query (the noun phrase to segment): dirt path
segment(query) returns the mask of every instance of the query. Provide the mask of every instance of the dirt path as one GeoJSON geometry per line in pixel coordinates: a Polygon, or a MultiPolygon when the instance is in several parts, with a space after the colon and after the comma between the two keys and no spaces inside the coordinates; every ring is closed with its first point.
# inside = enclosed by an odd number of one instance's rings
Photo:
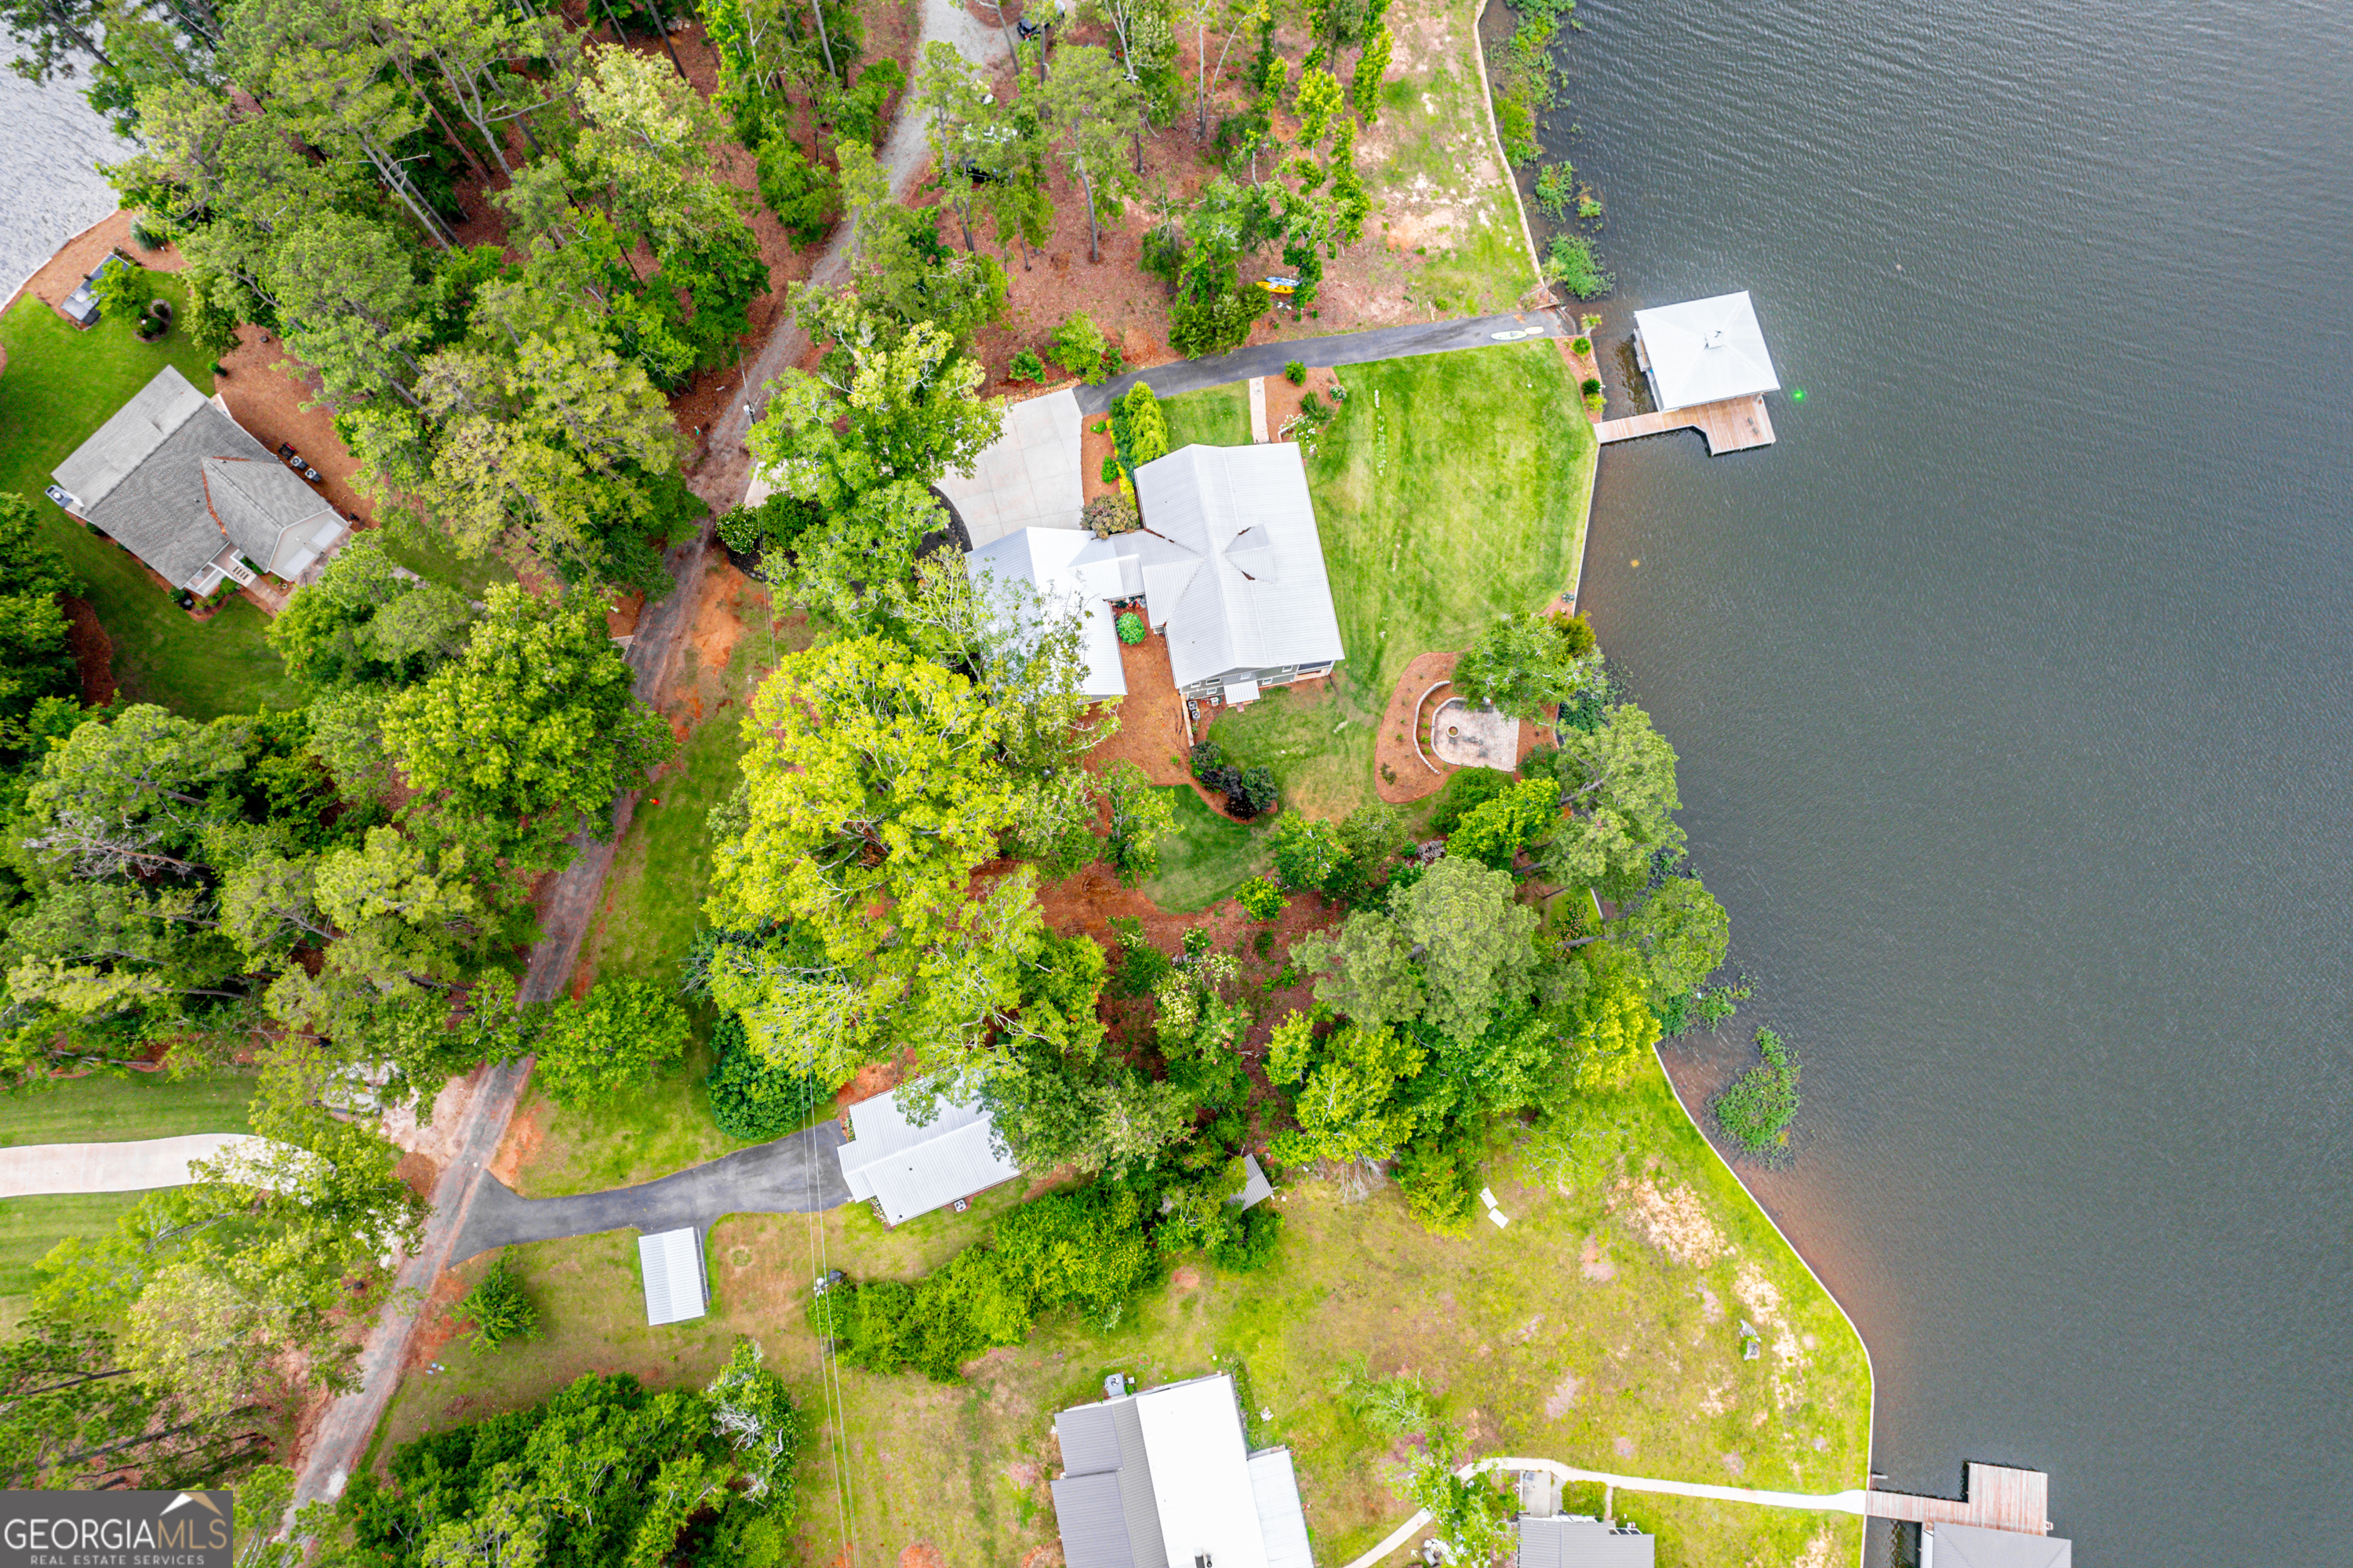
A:
{"type": "MultiPolygon", "coordinates": [[[[806,332],[786,321],[774,332],[745,372],[740,392],[732,397],[710,432],[707,455],[689,480],[693,491],[720,514],[743,502],[751,476],[751,461],[744,443],[747,429],[767,401],[766,382],[800,363],[812,347],[806,332]]],[[[1005,57],[1002,34],[949,0],[924,0],[917,58],[923,45],[936,39],[954,43],[970,60],[984,65],[1005,57]]],[[[903,200],[929,160],[927,117],[910,101],[902,111],[881,152],[881,160],[891,171],[893,194],[903,200]]],[[[839,282],[849,273],[852,229],[844,223],[808,276],[813,286],[839,282]]]]}
{"type": "MultiPolygon", "coordinates": [[[[531,1070],[528,1059],[512,1066],[487,1070],[449,1137],[450,1158],[439,1174],[421,1250],[400,1264],[395,1283],[428,1302],[459,1241],[486,1170],[496,1155],[531,1070]]],[[[366,1449],[400,1379],[409,1347],[426,1313],[385,1316],[369,1333],[359,1357],[360,1389],[333,1402],[320,1418],[300,1459],[294,1504],[339,1496],[366,1449]]],[[[520,992],[525,1002],[553,999],[572,973],[637,797],[633,792],[616,803],[612,833],[605,842],[576,841],[581,853],[548,891],[541,914],[543,938],[533,950],[520,992]]],[[[708,524],[695,538],[667,552],[665,561],[675,589],[640,616],[627,654],[638,697],[658,707],[670,686],[700,592],[712,532],[708,524]]],[[[713,433],[710,456],[691,482],[717,514],[738,503],[749,480],[749,461],[742,441],[750,418],[740,400],[713,433]]],[[[923,38],[946,38],[977,60],[1003,51],[997,33],[946,0],[925,0],[923,38]]],[[[902,114],[884,149],[896,190],[903,190],[929,157],[923,126],[913,112],[902,114]]],[[[765,344],[747,379],[755,386],[798,361],[809,346],[805,334],[786,326],[765,344]]],[[[839,277],[848,267],[848,237],[839,237],[811,276],[820,281],[839,277]]]]}

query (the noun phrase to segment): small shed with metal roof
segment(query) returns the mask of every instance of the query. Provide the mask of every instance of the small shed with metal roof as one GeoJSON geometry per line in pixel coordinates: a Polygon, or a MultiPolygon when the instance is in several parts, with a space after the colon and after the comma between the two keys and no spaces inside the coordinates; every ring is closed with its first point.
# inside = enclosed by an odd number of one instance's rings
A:
{"type": "Polygon", "coordinates": [[[638,1245],[649,1325],[660,1325],[704,1317],[708,1305],[701,1234],[695,1227],[689,1227],[639,1236],[638,1245]]]}

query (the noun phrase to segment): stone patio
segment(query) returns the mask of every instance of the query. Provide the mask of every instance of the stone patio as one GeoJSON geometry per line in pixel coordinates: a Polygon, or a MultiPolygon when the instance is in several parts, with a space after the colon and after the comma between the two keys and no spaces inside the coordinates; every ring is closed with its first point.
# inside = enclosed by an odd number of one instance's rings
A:
{"type": "Polygon", "coordinates": [[[1431,717],[1430,747],[1440,762],[1457,767],[1483,767],[1507,772],[1516,769],[1520,749],[1520,721],[1493,708],[1472,706],[1459,697],[1444,700],[1431,717]]]}

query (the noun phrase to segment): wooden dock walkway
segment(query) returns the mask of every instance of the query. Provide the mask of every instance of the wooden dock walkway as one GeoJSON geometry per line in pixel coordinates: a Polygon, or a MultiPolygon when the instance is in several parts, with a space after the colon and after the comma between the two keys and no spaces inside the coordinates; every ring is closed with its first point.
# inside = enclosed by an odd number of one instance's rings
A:
{"type": "Polygon", "coordinates": [[[1595,431],[1599,443],[1607,444],[1685,429],[1698,429],[1705,440],[1712,456],[1771,445],[1775,438],[1762,395],[1749,396],[1665,412],[1654,412],[1596,423],[1595,431]]]}
{"type": "Polygon", "coordinates": [[[1864,1491],[1864,1512],[1870,1517],[1920,1522],[1953,1523],[2043,1535],[2052,1528],[2047,1517],[2049,1477],[2042,1472],[1970,1462],[1965,1465],[1965,1500],[1873,1489],[1864,1491]]]}

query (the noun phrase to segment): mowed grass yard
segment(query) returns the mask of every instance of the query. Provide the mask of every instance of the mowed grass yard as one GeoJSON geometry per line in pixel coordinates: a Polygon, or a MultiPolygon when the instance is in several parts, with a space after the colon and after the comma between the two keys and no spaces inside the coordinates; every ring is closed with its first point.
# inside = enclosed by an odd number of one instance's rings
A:
{"type": "MultiPolygon", "coordinates": [[[[714,1228],[709,1250],[715,1308],[699,1323],[647,1329],[631,1233],[515,1249],[547,1331],[536,1343],[487,1354],[453,1343],[439,1354],[448,1372],[406,1383],[385,1427],[388,1444],[543,1397],[585,1370],[629,1370],[658,1387],[707,1382],[738,1332],[753,1335],[793,1383],[816,1429],[802,1478],[802,1560],[886,1568],[922,1542],[949,1563],[1012,1567],[1053,1541],[1051,1414],[1097,1396],[1105,1373],[1124,1371],[1147,1384],[1224,1370],[1243,1380],[1255,1444],[1293,1448],[1318,1562],[1347,1563],[1411,1511],[1396,1489],[1409,1446],[1382,1444],[1344,1414],[1331,1388],[1342,1359],[1362,1353],[1375,1374],[1417,1373],[1482,1453],[1530,1455],[1625,1473],[1817,1493],[1864,1484],[1871,1389],[1862,1347],[1842,1316],[1696,1134],[1655,1068],[1627,1095],[1595,1104],[1587,1123],[1496,1150],[1487,1175],[1512,1225],[1439,1237],[1415,1224],[1392,1189],[1351,1200],[1330,1182],[1302,1179],[1282,1187],[1285,1234],[1275,1262],[1255,1276],[1223,1275],[1196,1256],[1137,1298],[1108,1334],[1058,1316],[1039,1323],[1025,1346],[984,1356],[958,1386],[839,1369],[837,1410],[805,1314],[807,1282],[828,1266],[861,1277],[913,1277],[979,1238],[1017,1192],[998,1188],[966,1215],[934,1214],[886,1233],[862,1204],[822,1217],[736,1216],[714,1228]],[[1742,1320],[1761,1330],[1763,1355],[1741,1361],[1742,1320]]],[[[1661,1564],[1827,1564],[1856,1559],[1861,1521],[1850,1518],[1620,1493],[1617,1510],[1658,1534],[1661,1564]]]]}
{"type": "Polygon", "coordinates": [[[1271,817],[1248,824],[1232,821],[1209,807],[1191,787],[1180,785],[1162,788],[1174,808],[1176,832],[1160,845],[1158,873],[1144,884],[1145,894],[1159,907],[1177,914],[1197,913],[1223,901],[1271,863],[1271,817]]]}
{"type": "MultiPolygon", "coordinates": [[[[712,846],[707,814],[737,784],[745,741],[741,726],[749,694],[782,655],[810,644],[803,624],[772,628],[766,590],[759,584],[735,587],[727,609],[741,629],[723,667],[704,663],[698,641],[687,641],[681,685],[691,692],[687,734],[679,752],[644,793],[617,849],[598,917],[584,948],[586,971],[598,977],[638,978],[676,985],[700,925],[711,878],[712,846]]],[[[565,1110],[530,1088],[518,1115],[543,1130],[538,1152],[522,1167],[519,1191],[533,1198],[600,1191],[671,1173],[748,1145],[722,1132],[711,1118],[705,1079],[715,1060],[707,1042],[712,1018],[707,1009],[697,1013],[695,1041],[681,1062],[589,1108],[565,1110]]],[[[733,575],[716,556],[711,570],[733,575]]]]}
{"type": "MultiPolygon", "coordinates": [[[[121,1077],[94,1075],[28,1087],[0,1096],[0,1146],[132,1141],[205,1132],[248,1132],[248,1106],[253,1087],[250,1078],[229,1076],[174,1081],[156,1074],[121,1077]]],[[[0,1201],[0,1328],[15,1323],[37,1279],[33,1266],[65,1237],[104,1235],[143,1193],[43,1194],[0,1201]]]]}
{"type": "MultiPolygon", "coordinates": [[[[1582,551],[1598,449],[1567,366],[1551,342],[1529,342],[1341,368],[1349,395],[1306,466],[1345,655],[1332,681],[1277,691],[1248,709],[1219,716],[1211,733],[1236,764],[1271,767],[1292,803],[1316,816],[1336,816],[1374,799],[1374,733],[1400,670],[1419,652],[1464,649],[1498,610],[1542,609],[1564,591],[1582,551]]],[[[1238,389],[1214,388],[1169,399],[1169,424],[1204,440],[1227,424],[1217,400],[1238,389]]]]}
{"type": "MultiPolygon", "coordinates": [[[[267,705],[291,706],[302,700],[262,636],[268,618],[251,603],[235,598],[207,622],[195,622],[133,556],[72,521],[43,494],[54,469],[168,363],[203,392],[214,388],[208,357],[176,329],[155,344],[142,344],[128,323],[105,319],[86,332],[74,328],[44,302],[28,294],[0,318],[0,338],[9,363],[0,380],[0,490],[25,496],[39,515],[42,536],[58,548],[83,583],[83,590],[112,643],[112,671],[124,694],[132,700],[156,703],[199,720],[267,705]]],[[[185,284],[171,274],[150,273],[154,291],[185,315],[185,284]]]]}

